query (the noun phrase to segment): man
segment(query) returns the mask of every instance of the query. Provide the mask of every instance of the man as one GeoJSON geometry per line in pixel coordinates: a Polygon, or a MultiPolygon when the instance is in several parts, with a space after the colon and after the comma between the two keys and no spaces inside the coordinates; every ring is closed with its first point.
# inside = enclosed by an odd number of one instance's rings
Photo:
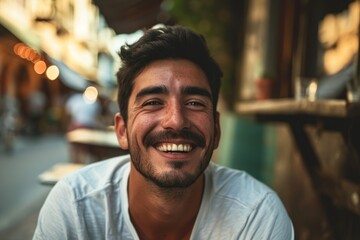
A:
{"type": "Polygon", "coordinates": [[[213,150],[218,146],[220,135],[219,114],[216,110],[222,72],[210,55],[203,37],[184,27],[175,26],[149,30],[137,43],[122,47],[120,54],[122,65],[118,73],[120,113],[115,116],[115,130],[121,147],[129,150],[130,155],[111,159],[93,164],[67,177],[58,183],[49,195],[41,211],[34,239],[240,239],[293,239],[293,229],[292,224],[281,202],[275,193],[267,187],[242,171],[225,168],[210,162],[213,150]]]}

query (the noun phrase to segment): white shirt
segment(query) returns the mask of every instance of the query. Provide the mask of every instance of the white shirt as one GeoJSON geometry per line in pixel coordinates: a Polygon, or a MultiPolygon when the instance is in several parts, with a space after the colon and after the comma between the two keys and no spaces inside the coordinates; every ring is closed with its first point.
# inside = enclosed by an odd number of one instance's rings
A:
{"type": "MultiPolygon", "coordinates": [[[[127,187],[130,168],[130,157],[127,155],[92,164],[75,173],[68,176],[56,184],[50,193],[40,213],[37,227],[33,239],[125,239],[139,239],[129,217],[127,187]]],[[[293,227],[284,207],[275,192],[243,171],[222,167],[211,162],[205,173],[205,189],[200,209],[192,232],[191,239],[222,239],[226,240],[235,239],[265,239],[288,240],[294,239],[293,227]]]]}

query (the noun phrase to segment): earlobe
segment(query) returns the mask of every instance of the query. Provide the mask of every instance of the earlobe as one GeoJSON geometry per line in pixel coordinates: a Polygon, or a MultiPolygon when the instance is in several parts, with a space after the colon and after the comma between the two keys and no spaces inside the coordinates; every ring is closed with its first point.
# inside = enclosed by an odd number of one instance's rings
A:
{"type": "Polygon", "coordinates": [[[115,128],[116,135],[121,149],[128,150],[128,143],[126,125],[124,119],[121,115],[120,113],[117,113],[114,118],[115,128]]]}

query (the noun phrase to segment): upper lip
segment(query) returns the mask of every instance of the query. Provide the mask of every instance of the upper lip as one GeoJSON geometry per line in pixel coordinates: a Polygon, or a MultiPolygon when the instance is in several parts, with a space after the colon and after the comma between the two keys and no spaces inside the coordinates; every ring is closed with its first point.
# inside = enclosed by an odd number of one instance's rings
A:
{"type": "Polygon", "coordinates": [[[194,147],[196,146],[201,147],[205,147],[205,139],[200,134],[193,132],[188,131],[190,130],[184,130],[182,131],[176,132],[172,131],[154,132],[150,133],[145,137],[144,141],[144,145],[147,147],[153,146],[154,147],[158,146],[158,145],[163,143],[176,144],[189,144],[194,147]]]}

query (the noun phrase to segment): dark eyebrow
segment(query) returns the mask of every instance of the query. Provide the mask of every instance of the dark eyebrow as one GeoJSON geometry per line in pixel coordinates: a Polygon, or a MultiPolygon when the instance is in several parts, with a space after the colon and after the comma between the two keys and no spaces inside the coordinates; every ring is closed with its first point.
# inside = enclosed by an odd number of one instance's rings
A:
{"type": "Polygon", "coordinates": [[[152,94],[163,94],[168,93],[168,89],[164,86],[152,86],[154,87],[149,87],[141,89],[137,94],[136,97],[136,99],[138,99],[144,96],[152,94]]]}
{"type": "Polygon", "coordinates": [[[182,90],[182,94],[187,95],[198,95],[208,97],[210,99],[212,99],[212,95],[211,94],[207,89],[198,87],[184,87],[182,90]]]}

